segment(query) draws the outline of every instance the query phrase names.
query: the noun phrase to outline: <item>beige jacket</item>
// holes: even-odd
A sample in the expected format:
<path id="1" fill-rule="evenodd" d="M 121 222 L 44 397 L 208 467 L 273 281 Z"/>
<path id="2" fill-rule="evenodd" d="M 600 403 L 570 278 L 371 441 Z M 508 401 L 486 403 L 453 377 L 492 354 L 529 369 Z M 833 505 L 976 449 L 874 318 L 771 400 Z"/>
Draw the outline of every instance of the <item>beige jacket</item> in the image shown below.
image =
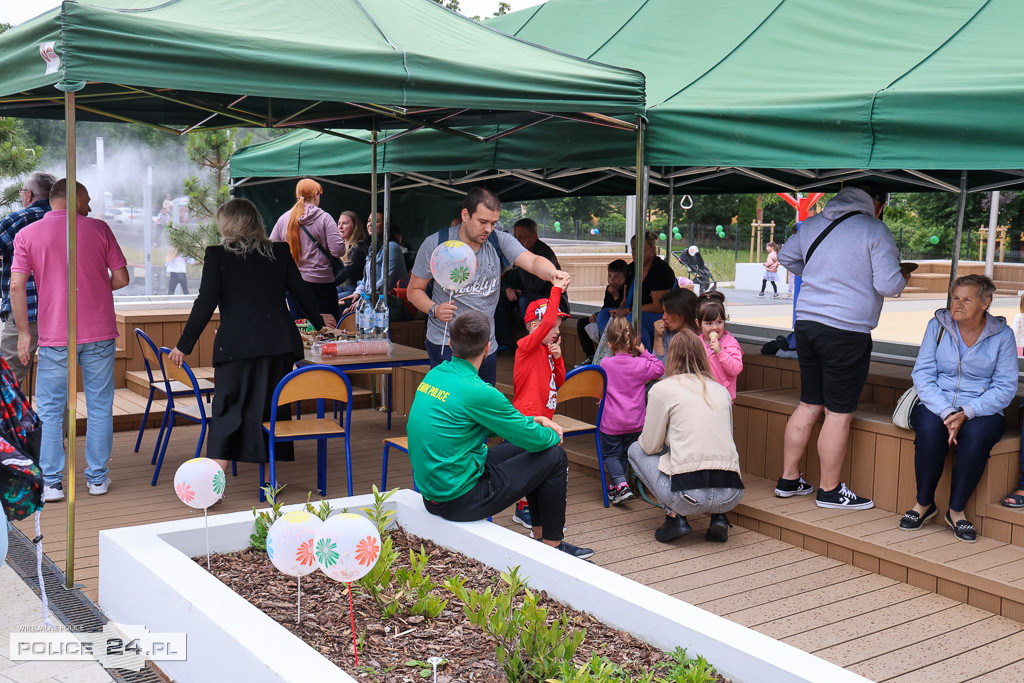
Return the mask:
<path id="1" fill-rule="evenodd" d="M 659 470 L 668 476 L 705 470 L 721 470 L 739 472 L 739 458 L 733 437 L 731 396 L 725 387 L 709 379 L 704 382 L 695 375 L 679 374 L 660 381 L 650 390 L 644 427 L 638 443 L 645 452 L 653 454 L 661 451 L 664 445 L 668 445 L 669 451 L 659 459 Z"/>

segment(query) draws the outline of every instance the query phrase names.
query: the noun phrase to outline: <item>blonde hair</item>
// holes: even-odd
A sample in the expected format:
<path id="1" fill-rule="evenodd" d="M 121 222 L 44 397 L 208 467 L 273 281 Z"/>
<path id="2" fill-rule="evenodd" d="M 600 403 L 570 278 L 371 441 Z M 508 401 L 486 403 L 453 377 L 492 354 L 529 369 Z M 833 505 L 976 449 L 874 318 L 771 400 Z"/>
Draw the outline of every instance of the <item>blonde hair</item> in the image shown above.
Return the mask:
<path id="1" fill-rule="evenodd" d="M 342 259 L 346 265 L 350 265 L 354 256 L 354 249 L 357 243 L 361 241 L 368 236 L 364 225 L 358 215 L 354 211 L 346 210 L 339 215 L 338 223 L 340 231 L 341 217 L 347 217 L 352 221 L 353 228 L 348 238 L 344 239 L 346 247 L 345 253 Z"/>
<path id="2" fill-rule="evenodd" d="M 222 244 L 226 251 L 242 256 L 257 253 L 270 259 L 274 258 L 272 244 L 268 238 L 261 216 L 253 203 L 246 199 L 235 198 L 228 201 L 218 209 L 216 219 L 218 229 L 222 237 Z"/>
<path id="3" fill-rule="evenodd" d="M 1022 293 L 1020 301 L 1020 309 L 1023 314 L 1024 312 L 1024 293 Z"/>
<path id="4" fill-rule="evenodd" d="M 315 196 L 322 194 L 322 188 L 320 184 L 310 178 L 304 178 L 297 183 L 296 190 L 296 203 L 290 211 L 286 233 L 286 240 L 289 246 L 293 259 L 298 265 L 301 261 L 300 230 L 299 221 L 305 209 L 306 201 L 312 201 Z"/>
<path id="5" fill-rule="evenodd" d="M 701 382 L 703 397 L 706 403 L 710 404 L 707 394 L 708 384 L 714 382 L 709 366 L 706 352 L 702 341 L 695 333 L 683 327 L 671 340 L 666 351 L 665 372 L 665 378 L 683 374 L 696 376 Z"/>
<path id="6" fill-rule="evenodd" d="M 609 322 L 605 332 L 609 346 L 614 353 L 627 352 L 634 356 L 638 355 L 637 340 L 635 332 L 630 322 L 624 317 L 618 317 Z"/>

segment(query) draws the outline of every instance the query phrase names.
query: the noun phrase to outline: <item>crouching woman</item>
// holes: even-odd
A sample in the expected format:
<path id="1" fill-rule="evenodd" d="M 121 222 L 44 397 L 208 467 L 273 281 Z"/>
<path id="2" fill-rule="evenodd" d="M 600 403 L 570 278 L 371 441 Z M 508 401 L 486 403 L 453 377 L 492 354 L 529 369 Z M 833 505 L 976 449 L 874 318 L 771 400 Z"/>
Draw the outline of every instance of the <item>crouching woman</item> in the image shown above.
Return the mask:
<path id="1" fill-rule="evenodd" d="M 628 458 L 637 476 L 669 511 L 664 523 L 654 534 L 657 541 L 667 543 L 692 531 L 686 516 L 698 514 L 711 514 L 706 540 L 724 543 L 727 539 L 729 524 L 725 513 L 734 508 L 742 498 L 744 488 L 740 475 L 738 454 L 733 438 L 731 397 L 728 390 L 712 378 L 702 341 L 692 332 L 684 328 L 670 341 L 666 356 L 666 375 L 649 393 L 645 423 L 638 442 L 630 446 Z"/>

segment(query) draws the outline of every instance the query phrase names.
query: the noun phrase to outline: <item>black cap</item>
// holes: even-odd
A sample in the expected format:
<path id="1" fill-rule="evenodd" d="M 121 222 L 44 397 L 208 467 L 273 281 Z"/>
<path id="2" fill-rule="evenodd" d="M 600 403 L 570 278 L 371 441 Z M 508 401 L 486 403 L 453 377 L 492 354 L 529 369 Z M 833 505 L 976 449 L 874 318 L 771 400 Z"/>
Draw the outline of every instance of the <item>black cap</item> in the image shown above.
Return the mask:
<path id="1" fill-rule="evenodd" d="M 888 193 L 879 186 L 873 182 L 867 181 L 855 184 L 854 186 L 864 191 L 875 201 L 883 205 L 887 203 L 888 199 Z"/>

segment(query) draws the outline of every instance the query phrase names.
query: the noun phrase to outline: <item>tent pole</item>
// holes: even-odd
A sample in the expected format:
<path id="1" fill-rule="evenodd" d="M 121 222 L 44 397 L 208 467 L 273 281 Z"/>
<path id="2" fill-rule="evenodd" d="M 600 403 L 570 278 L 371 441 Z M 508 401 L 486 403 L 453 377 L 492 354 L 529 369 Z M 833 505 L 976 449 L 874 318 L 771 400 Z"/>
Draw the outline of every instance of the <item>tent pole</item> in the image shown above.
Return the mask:
<path id="1" fill-rule="evenodd" d="M 994 262 L 998 221 L 1000 195 L 1000 191 L 996 190 L 991 193 L 991 203 L 985 261 L 985 275 L 990 278 L 993 278 L 994 272 Z"/>
<path id="2" fill-rule="evenodd" d="M 370 187 L 370 216 L 368 222 L 371 226 L 370 231 L 371 243 L 369 275 L 370 273 L 370 282 L 366 284 L 369 291 L 371 304 L 375 306 L 377 299 L 376 286 L 377 278 L 376 259 L 379 247 L 375 222 L 377 213 L 377 134 L 375 122 L 371 131 L 371 164 Z"/>
<path id="3" fill-rule="evenodd" d="M 391 212 L 391 198 L 390 194 L 391 180 L 390 173 L 384 172 L 383 201 L 383 222 L 385 229 L 383 244 L 383 248 L 384 252 L 382 266 L 383 271 L 382 276 L 382 282 L 384 283 L 383 292 L 385 298 L 389 289 L 390 277 L 390 238 Z"/>
<path id="4" fill-rule="evenodd" d="M 671 265 L 672 253 L 671 249 L 672 245 L 674 217 L 674 178 L 670 176 L 669 181 L 668 206 L 668 221 L 665 232 L 666 236 L 666 259 Z"/>
<path id="5" fill-rule="evenodd" d="M 950 289 L 957 276 L 959 256 L 961 246 L 967 191 L 967 170 L 961 172 L 961 179 L 957 211 L 956 227 L 954 239 L 949 281 Z M 951 295 L 947 292 L 947 308 L 951 303 Z"/>
<path id="6" fill-rule="evenodd" d="M 65 572 L 67 589 L 74 589 L 75 525 L 75 508 L 77 393 L 77 328 L 76 317 L 77 295 L 77 207 L 76 130 L 75 92 L 65 92 L 67 207 L 67 273 L 68 277 L 67 304 L 67 332 L 68 336 L 67 355 L 67 391 L 68 437 L 65 483 L 67 496 L 67 539 Z"/>
<path id="7" fill-rule="evenodd" d="M 646 208 L 645 187 L 646 169 L 644 163 L 644 145 L 645 121 L 642 116 L 637 116 L 636 145 L 636 185 L 634 269 L 634 279 L 632 308 L 634 328 L 639 339 L 641 335 L 642 326 L 641 313 L 643 269 L 646 230 L 645 215 Z"/>

